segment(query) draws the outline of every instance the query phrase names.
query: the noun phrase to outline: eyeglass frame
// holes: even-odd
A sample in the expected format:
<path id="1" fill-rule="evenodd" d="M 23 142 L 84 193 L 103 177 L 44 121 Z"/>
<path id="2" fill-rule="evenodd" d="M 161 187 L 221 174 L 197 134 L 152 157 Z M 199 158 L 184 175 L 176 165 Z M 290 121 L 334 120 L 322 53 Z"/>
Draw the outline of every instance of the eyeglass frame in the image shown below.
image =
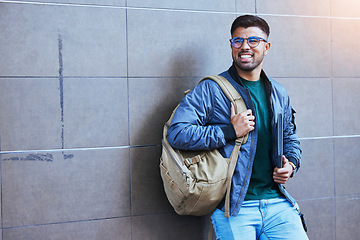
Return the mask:
<path id="1" fill-rule="evenodd" d="M 252 48 L 254 48 L 258 47 L 261 41 L 264 41 L 265 43 L 269 42 L 265 39 L 257 36 L 250 36 L 252 37 L 245 38 L 237 37 L 230 39 L 229 40 L 231 44 L 234 48 L 238 48 L 237 49 L 242 47 L 244 43 L 244 40 L 246 40 L 248 45 Z M 258 42 L 256 46 L 251 46 L 249 43 L 249 39 L 254 39 L 258 40 Z M 238 39 L 242 40 L 241 45 L 239 47 L 235 47 L 234 45 L 234 41 L 237 39 Z"/>

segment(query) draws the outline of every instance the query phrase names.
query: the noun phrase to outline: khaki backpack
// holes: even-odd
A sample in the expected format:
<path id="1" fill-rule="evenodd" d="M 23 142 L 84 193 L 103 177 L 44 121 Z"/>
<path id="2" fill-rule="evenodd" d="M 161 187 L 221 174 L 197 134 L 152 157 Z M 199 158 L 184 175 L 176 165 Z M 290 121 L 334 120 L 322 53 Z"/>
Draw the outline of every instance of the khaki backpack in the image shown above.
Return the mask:
<path id="1" fill-rule="evenodd" d="M 164 186 L 165 192 L 170 203 L 178 215 L 192 215 L 199 216 L 208 214 L 213 212 L 222 200 L 226 193 L 225 204 L 225 217 L 230 217 L 230 193 L 232 176 L 236 165 L 241 145 L 246 142 L 248 135 L 236 140 L 235 145 L 230 158 L 224 158 L 217 149 L 209 151 L 185 151 L 172 148 L 167 139 L 167 132 L 178 105 L 164 126 L 162 144 L 162 154 L 160 160 L 160 171 Z M 236 114 L 242 112 L 247 109 L 243 100 L 234 87 L 224 77 L 212 75 L 202 79 L 199 83 L 207 79 L 211 79 L 217 83 L 230 101 L 234 105 Z"/>

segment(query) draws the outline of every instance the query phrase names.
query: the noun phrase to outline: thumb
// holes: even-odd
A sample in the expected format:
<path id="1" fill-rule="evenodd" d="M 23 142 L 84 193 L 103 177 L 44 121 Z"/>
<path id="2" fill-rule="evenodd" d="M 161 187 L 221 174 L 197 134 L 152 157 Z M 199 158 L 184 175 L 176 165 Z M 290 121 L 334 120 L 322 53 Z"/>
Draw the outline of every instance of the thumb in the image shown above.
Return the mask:
<path id="1" fill-rule="evenodd" d="M 284 155 L 282 157 L 283 167 L 288 161 Z"/>
<path id="2" fill-rule="evenodd" d="M 232 102 L 231 105 L 231 119 L 234 115 L 235 117 L 235 108 Z"/>

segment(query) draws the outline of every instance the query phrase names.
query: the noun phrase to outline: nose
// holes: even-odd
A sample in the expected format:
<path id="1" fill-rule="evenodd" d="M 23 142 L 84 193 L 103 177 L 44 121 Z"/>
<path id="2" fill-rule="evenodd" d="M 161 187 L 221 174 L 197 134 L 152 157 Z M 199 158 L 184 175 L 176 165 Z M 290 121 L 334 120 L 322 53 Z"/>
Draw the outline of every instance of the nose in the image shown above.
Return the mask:
<path id="1" fill-rule="evenodd" d="M 248 40 L 246 39 L 245 38 L 241 47 L 241 49 L 250 49 L 251 48 L 248 43 Z"/>

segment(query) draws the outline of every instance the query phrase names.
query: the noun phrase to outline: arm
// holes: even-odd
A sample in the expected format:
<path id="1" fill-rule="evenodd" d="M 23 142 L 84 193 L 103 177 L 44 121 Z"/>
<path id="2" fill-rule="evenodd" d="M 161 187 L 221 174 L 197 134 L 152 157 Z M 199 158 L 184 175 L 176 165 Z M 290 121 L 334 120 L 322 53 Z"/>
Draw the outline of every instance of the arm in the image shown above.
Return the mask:
<path id="1" fill-rule="evenodd" d="M 284 117 L 284 154 L 286 157 L 295 167 L 296 168 L 294 172 L 295 173 L 299 170 L 301 163 L 301 155 L 302 151 L 300 146 L 300 142 L 297 135 L 296 131 L 295 116 L 295 111 L 292 107 L 290 103 L 290 99 L 288 97 L 286 112 L 285 110 Z"/>
<path id="2" fill-rule="evenodd" d="M 189 93 L 183 98 L 177 110 L 176 111 L 167 135 L 169 143 L 175 148 L 186 150 L 209 150 L 222 147 L 224 146 L 226 142 L 224 134 L 220 126 L 227 123 L 214 122 L 214 111 L 217 114 L 222 114 L 221 110 L 226 109 L 225 105 L 229 104 L 226 97 L 216 83 L 210 80 L 199 83 L 190 93 Z"/>
<path id="3" fill-rule="evenodd" d="M 276 183 L 285 184 L 288 180 L 291 177 L 297 172 L 300 167 L 301 156 L 301 152 L 300 143 L 297 136 L 296 131 L 295 118 L 294 116 L 295 112 L 291 106 L 289 97 L 287 95 L 286 107 L 284 110 L 284 145 L 283 168 L 275 168 L 273 175 L 274 180 Z"/>

